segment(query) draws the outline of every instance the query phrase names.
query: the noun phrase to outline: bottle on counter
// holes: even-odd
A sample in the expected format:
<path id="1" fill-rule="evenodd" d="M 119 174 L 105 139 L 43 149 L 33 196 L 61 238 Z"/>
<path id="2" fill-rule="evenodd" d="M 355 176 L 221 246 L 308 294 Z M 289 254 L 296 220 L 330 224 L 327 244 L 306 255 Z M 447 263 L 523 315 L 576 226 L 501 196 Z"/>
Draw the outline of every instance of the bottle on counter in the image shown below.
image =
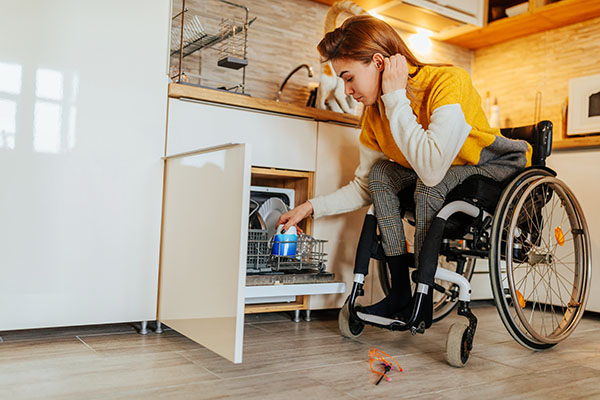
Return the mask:
<path id="1" fill-rule="evenodd" d="M 488 91 L 487 90 L 486 95 L 483 101 L 483 109 L 487 119 L 490 120 L 491 101 L 490 96 L 490 92 Z"/>
<path id="2" fill-rule="evenodd" d="M 498 103 L 497 98 L 494 98 L 494 102 L 492 106 L 491 105 L 490 118 L 490 127 L 495 128 L 500 128 L 500 111 Z"/>

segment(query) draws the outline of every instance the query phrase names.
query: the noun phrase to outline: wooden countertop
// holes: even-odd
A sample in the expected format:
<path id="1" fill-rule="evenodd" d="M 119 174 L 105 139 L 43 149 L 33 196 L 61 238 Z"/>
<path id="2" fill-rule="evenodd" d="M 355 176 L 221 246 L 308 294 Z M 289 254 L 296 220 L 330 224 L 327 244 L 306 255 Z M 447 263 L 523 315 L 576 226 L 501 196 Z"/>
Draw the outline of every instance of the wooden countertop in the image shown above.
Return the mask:
<path id="1" fill-rule="evenodd" d="M 198 87 L 197 86 L 175 83 L 169 83 L 168 97 L 177 99 L 182 98 L 192 99 L 214 103 L 270 112 L 287 115 L 310 118 L 317 121 L 328 122 L 336 122 L 356 126 L 360 126 L 360 117 L 352 115 L 339 113 L 331 111 L 301 106 L 264 99 L 252 97 L 234 93 Z"/>

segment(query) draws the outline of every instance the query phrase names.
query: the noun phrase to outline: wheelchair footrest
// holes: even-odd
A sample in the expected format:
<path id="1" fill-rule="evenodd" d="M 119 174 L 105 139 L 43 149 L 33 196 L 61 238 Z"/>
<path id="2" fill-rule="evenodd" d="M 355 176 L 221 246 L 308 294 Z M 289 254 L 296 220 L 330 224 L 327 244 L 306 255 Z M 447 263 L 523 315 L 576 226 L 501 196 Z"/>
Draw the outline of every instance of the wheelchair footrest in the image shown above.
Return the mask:
<path id="1" fill-rule="evenodd" d="M 419 323 L 418 326 L 410 326 L 404 321 L 399 319 L 389 318 L 357 311 L 356 315 L 364 322 L 392 330 L 397 330 L 401 331 L 410 330 L 413 335 L 417 333 L 424 333 L 425 329 L 425 323 L 423 322 Z"/>
<path id="2" fill-rule="evenodd" d="M 365 313 L 358 311 L 356 313 L 359 318 L 367 322 L 383 326 L 389 326 L 393 325 L 406 326 L 406 323 L 403 321 L 380 316 L 372 314 Z"/>

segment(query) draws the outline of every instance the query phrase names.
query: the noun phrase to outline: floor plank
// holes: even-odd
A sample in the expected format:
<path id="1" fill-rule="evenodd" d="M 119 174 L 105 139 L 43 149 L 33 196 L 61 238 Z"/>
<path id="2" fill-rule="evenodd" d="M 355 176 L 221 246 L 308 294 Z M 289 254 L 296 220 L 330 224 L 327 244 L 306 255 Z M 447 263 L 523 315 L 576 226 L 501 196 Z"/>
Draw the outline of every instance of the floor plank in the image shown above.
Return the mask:
<path id="1" fill-rule="evenodd" d="M 521 347 L 506 332 L 493 305 L 482 302 L 474 305 L 473 310 L 479 321 L 474 348 L 466 368 L 458 369 L 448 366 L 444 358 L 446 335 L 450 325 L 465 319 L 454 314 L 436 324 L 422 336 L 367 327 L 359 338 L 352 340 L 339 336 L 336 311 L 313 311 L 311 322 L 293 322 L 289 313 L 256 314 L 247 316 L 244 328 L 244 363 L 235 365 L 170 329 L 161 334 L 139 335 L 133 325 L 127 324 L 0 332 L 0 399 L 128 399 L 157 398 L 196 399 L 282 399 L 286 400 L 407 398 L 414 399 L 467 399 L 496 398 L 517 399 L 600 398 L 600 340 L 600 316 L 587 313 L 577 330 L 564 342 L 546 351 L 534 352 Z M 404 370 L 390 372 L 392 380 L 375 386 L 376 375 L 369 370 L 368 353 L 373 346 L 393 356 Z"/>

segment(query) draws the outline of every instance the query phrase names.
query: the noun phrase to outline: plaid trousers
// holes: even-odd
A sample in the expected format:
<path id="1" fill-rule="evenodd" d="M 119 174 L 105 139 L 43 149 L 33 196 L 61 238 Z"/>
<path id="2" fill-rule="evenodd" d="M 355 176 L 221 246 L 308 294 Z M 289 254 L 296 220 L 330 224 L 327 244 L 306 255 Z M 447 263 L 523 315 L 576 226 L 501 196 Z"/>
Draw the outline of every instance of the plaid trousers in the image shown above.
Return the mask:
<path id="1" fill-rule="evenodd" d="M 414 193 L 415 209 L 415 225 L 414 250 L 415 260 L 418 260 L 419 253 L 432 220 L 442 208 L 447 194 L 468 177 L 475 174 L 483 175 L 495 179 L 489 172 L 476 166 L 451 166 L 442 181 L 434 187 L 425 186 L 413 170 L 401 166 L 393 161 L 382 160 L 375 163 L 369 174 L 369 188 L 382 240 L 384 252 L 387 256 L 395 256 L 407 253 L 407 246 L 403 223 L 400 212 L 400 200 L 397 193 L 416 182 L 416 188 Z"/>

